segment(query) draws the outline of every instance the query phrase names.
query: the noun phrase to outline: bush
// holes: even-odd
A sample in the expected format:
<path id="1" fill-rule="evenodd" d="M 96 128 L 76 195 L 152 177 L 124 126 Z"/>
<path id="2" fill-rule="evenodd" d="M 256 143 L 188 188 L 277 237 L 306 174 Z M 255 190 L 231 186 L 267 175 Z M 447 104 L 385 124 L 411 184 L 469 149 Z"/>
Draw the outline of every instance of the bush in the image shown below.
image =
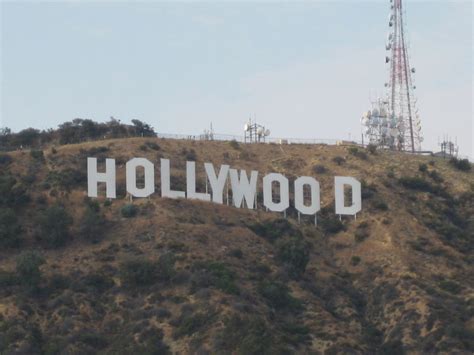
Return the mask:
<path id="1" fill-rule="evenodd" d="M 258 292 L 263 296 L 269 306 L 278 310 L 292 310 L 294 311 L 301 310 L 302 307 L 301 302 L 292 296 L 288 287 L 282 283 L 275 281 L 265 281 L 260 284 L 258 288 Z"/>
<path id="2" fill-rule="evenodd" d="M 372 204 L 374 208 L 382 211 L 386 211 L 390 208 L 389 207 L 385 201 L 380 197 L 377 197 L 372 200 Z"/>
<path id="3" fill-rule="evenodd" d="M 0 154 L 0 166 L 6 166 L 12 163 L 13 160 L 11 156 L 7 154 Z"/>
<path id="4" fill-rule="evenodd" d="M 156 143 L 151 141 L 147 141 L 143 144 L 145 144 L 145 146 L 153 150 L 157 151 L 161 149 L 161 147 Z"/>
<path id="5" fill-rule="evenodd" d="M 419 167 L 418 170 L 423 173 L 427 172 L 428 168 L 428 166 L 426 164 L 422 163 L 420 165 L 419 163 Z"/>
<path id="6" fill-rule="evenodd" d="M 471 170 L 471 164 L 468 159 L 458 159 L 454 157 L 450 159 L 449 163 L 458 170 L 467 172 Z"/>
<path id="7" fill-rule="evenodd" d="M 363 241 L 367 238 L 369 237 L 369 233 L 366 229 L 362 228 L 358 228 L 355 233 L 355 241 L 359 243 Z"/>
<path id="8" fill-rule="evenodd" d="M 191 279 L 191 289 L 194 291 L 202 287 L 214 287 L 228 294 L 239 294 L 239 289 L 236 283 L 236 274 L 224 264 L 219 262 L 196 262 L 193 266 L 195 273 Z"/>
<path id="9" fill-rule="evenodd" d="M 275 340 L 271 331 L 266 324 L 264 319 L 258 316 L 243 317 L 238 315 L 233 315 L 224 320 L 224 328 L 217 336 L 217 343 L 216 348 L 230 354 L 270 354 L 274 353 Z"/>
<path id="10" fill-rule="evenodd" d="M 281 218 L 273 220 L 267 220 L 262 222 L 258 222 L 250 225 L 247 227 L 252 230 L 256 234 L 272 242 L 285 235 L 301 236 L 301 232 L 294 227 L 287 219 Z"/>
<path id="11" fill-rule="evenodd" d="M 337 156 L 332 159 L 334 163 L 335 162 L 338 165 L 340 166 L 341 165 L 344 163 L 345 163 L 345 159 L 343 157 Z"/>
<path id="12" fill-rule="evenodd" d="M 228 255 L 236 258 L 241 259 L 243 258 L 243 253 L 241 249 L 232 249 L 229 253 Z"/>
<path id="13" fill-rule="evenodd" d="M 313 171 L 317 174 L 323 174 L 327 172 L 327 168 L 325 166 L 321 165 L 316 165 L 313 167 Z"/>
<path id="14" fill-rule="evenodd" d="M 124 262 L 120 266 L 120 276 L 122 281 L 124 285 L 137 286 L 145 286 L 153 284 L 157 280 L 156 269 L 156 265 L 149 260 L 137 258 L 135 259 L 130 259 Z"/>
<path id="15" fill-rule="evenodd" d="M 277 256 L 278 260 L 284 264 L 290 276 L 295 278 L 299 277 L 303 275 L 305 271 L 310 258 L 309 257 L 309 245 L 301 238 L 293 237 L 286 240 L 282 240 L 278 245 L 278 249 Z"/>
<path id="16" fill-rule="evenodd" d="M 350 147 L 348 151 L 349 151 L 350 154 L 361 159 L 366 160 L 368 159 L 367 153 L 363 151 L 361 151 L 356 147 Z"/>
<path id="17" fill-rule="evenodd" d="M 435 170 L 433 170 L 428 173 L 428 176 L 434 180 L 435 182 L 440 183 L 444 181 L 443 177 Z"/>
<path id="18" fill-rule="evenodd" d="M 440 288 L 446 291 L 454 294 L 458 294 L 462 290 L 462 286 L 457 283 L 457 282 L 449 280 L 444 280 L 438 283 Z"/>
<path id="19" fill-rule="evenodd" d="M 72 218 L 62 206 L 55 205 L 48 208 L 43 212 L 40 215 L 38 219 L 39 233 L 38 238 L 49 247 L 55 248 L 64 245 L 69 236 L 69 229 L 73 222 Z"/>
<path id="20" fill-rule="evenodd" d="M 126 218 L 131 218 L 136 216 L 138 212 L 138 207 L 132 204 L 125 204 L 121 209 L 121 215 Z"/>
<path id="21" fill-rule="evenodd" d="M 410 189 L 426 192 L 433 192 L 437 189 L 434 186 L 427 181 L 420 177 L 414 176 L 416 177 L 402 177 L 399 179 L 399 183 L 403 186 Z"/>
<path id="22" fill-rule="evenodd" d="M 81 236 L 87 240 L 93 242 L 97 242 L 102 239 L 102 233 L 105 225 L 105 221 L 104 217 L 100 212 L 100 208 L 98 203 L 95 200 L 94 203 L 89 202 L 87 205 L 81 221 L 80 229 L 79 231 Z"/>
<path id="23" fill-rule="evenodd" d="M 198 330 L 202 328 L 212 320 L 213 315 L 206 312 L 199 312 L 195 314 L 182 314 L 178 321 L 178 325 L 173 334 L 173 338 L 177 339 L 178 338 L 196 333 Z"/>
<path id="24" fill-rule="evenodd" d="M 370 144 L 367 146 L 367 150 L 373 155 L 376 154 L 377 150 L 377 146 L 374 144 Z"/>
<path id="25" fill-rule="evenodd" d="M 147 286 L 159 281 L 170 281 L 175 274 L 175 270 L 174 266 L 176 259 L 173 253 L 166 253 L 159 257 L 158 261 L 154 262 L 145 259 L 135 258 L 124 261 L 120 266 L 120 276 L 124 284 L 129 285 L 134 287 Z"/>
<path id="26" fill-rule="evenodd" d="M 339 219 L 337 216 L 333 216 L 327 215 L 329 216 L 325 216 L 319 224 L 325 233 L 334 234 L 335 234 L 346 229 L 344 225 Z"/>
<path id="27" fill-rule="evenodd" d="M 234 139 L 235 140 L 231 140 L 229 143 L 229 146 L 233 148 L 234 149 L 239 149 L 240 147 L 239 143 Z"/>
<path id="28" fill-rule="evenodd" d="M 12 209 L 8 208 L 0 208 L 0 247 L 18 247 L 22 241 L 20 236 L 21 232 L 21 228 L 18 222 L 17 217 L 15 213 Z"/>
<path id="29" fill-rule="evenodd" d="M 87 179 L 87 176 L 85 172 L 71 168 L 67 168 L 59 171 L 55 170 L 49 171 L 45 181 L 47 183 L 51 186 L 57 187 L 68 191 L 72 188 L 86 183 Z"/>
<path id="30" fill-rule="evenodd" d="M 351 265 L 355 266 L 359 264 L 361 260 L 362 259 L 358 256 L 352 256 L 351 259 Z"/>
<path id="31" fill-rule="evenodd" d="M 27 251 L 21 253 L 16 260 L 16 271 L 20 281 L 24 285 L 32 290 L 36 290 L 38 287 L 41 280 L 41 275 L 40 266 L 45 263 L 45 259 L 38 253 L 34 251 Z"/>
<path id="32" fill-rule="evenodd" d="M 45 160 L 43 151 L 41 150 L 30 150 L 30 156 L 35 160 L 43 162 Z"/>

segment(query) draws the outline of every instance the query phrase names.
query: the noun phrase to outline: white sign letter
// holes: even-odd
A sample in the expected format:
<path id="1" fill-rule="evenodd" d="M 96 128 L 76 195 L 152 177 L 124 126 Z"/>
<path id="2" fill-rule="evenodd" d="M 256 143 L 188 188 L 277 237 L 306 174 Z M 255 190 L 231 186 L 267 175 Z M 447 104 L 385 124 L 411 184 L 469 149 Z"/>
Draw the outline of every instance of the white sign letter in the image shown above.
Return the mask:
<path id="1" fill-rule="evenodd" d="M 106 173 L 97 173 L 97 158 L 87 157 L 88 183 L 88 197 L 97 197 L 97 186 L 98 182 L 106 182 L 106 198 L 116 198 L 116 183 L 115 176 L 116 178 L 115 165 L 115 159 L 106 159 Z"/>
<path id="2" fill-rule="evenodd" d="M 223 203 L 223 192 L 225 184 L 229 170 L 229 165 L 222 165 L 218 177 L 216 177 L 215 171 L 212 163 L 205 163 L 205 168 L 207 175 L 212 191 L 212 198 L 213 202 L 221 204 Z"/>
<path id="3" fill-rule="evenodd" d="M 270 210 L 276 212 L 282 212 L 286 210 L 289 206 L 289 183 L 287 178 L 281 174 L 275 173 L 270 173 L 263 178 L 263 184 L 264 206 Z M 277 203 L 273 202 L 272 182 L 278 182 L 280 191 L 280 202 Z"/>
<path id="4" fill-rule="evenodd" d="M 191 162 L 189 160 L 186 164 L 187 194 L 187 198 L 190 199 L 197 199 L 205 201 L 210 201 L 211 199 L 210 194 L 206 193 L 197 193 L 196 190 L 196 179 L 195 166 L 195 162 Z"/>
<path id="5" fill-rule="evenodd" d="M 318 181 L 311 177 L 303 176 L 295 180 L 295 206 L 298 211 L 303 214 L 308 215 L 313 215 L 317 213 L 320 209 L 320 186 Z M 309 186 L 311 191 L 311 203 L 308 207 L 304 203 L 304 187 L 305 185 Z"/>
<path id="6" fill-rule="evenodd" d="M 335 213 L 341 215 L 354 215 L 361 210 L 361 185 L 359 181 L 352 177 L 335 177 Z M 345 201 L 344 186 L 346 185 L 350 185 L 352 189 L 352 204 L 349 208 L 345 206 Z"/>
<path id="7" fill-rule="evenodd" d="M 258 175 L 258 171 L 251 171 L 251 176 L 250 183 L 245 170 L 241 170 L 240 177 L 236 169 L 229 169 L 232 191 L 233 201 L 235 207 L 240 208 L 242 204 L 244 198 L 249 209 L 254 209 L 254 204 L 256 191 L 256 187 Z"/>
<path id="8" fill-rule="evenodd" d="M 161 191 L 162 197 L 177 198 L 185 198 L 185 192 L 183 191 L 177 191 L 171 190 L 170 185 L 170 164 L 169 159 L 161 159 Z"/>
<path id="9" fill-rule="evenodd" d="M 148 160 L 144 158 L 133 158 L 126 163 L 126 188 L 128 193 L 135 197 L 147 197 L 154 193 L 155 189 L 154 176 L 154 165 Z M 136 179 L 136 171 L 138 166 L 144 167 L 144 188 L 137 188 Z"/>

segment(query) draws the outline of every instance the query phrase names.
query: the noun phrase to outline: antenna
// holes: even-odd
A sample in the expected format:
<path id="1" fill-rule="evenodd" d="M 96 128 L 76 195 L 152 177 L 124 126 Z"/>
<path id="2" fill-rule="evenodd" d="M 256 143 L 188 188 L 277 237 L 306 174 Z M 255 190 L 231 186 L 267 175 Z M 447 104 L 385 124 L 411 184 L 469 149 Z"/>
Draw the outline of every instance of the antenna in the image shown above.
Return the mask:
<path id="1" fill-rule="evenodd" d="M 415 87 L 413 77 L 416 72 L 415 68 L 410 66 L 407 41 L 405 31 L 406 23 L 402 0 L 390 0 L 391 5 L 388 20 L 389 32 L 385 46 L 386 51 L 385 62 L 389 67 L 389 79 L 384 85 L 387 91 L 386 100 L 372 100 L 372 111 L 370 115 L 364 114 L 362 124 L 365 128 L 365 133 L 370 143 L 387 148 L 415 152 L 420 150 L 423 139 L 421 131 L 421 123 L 416 106 L 417 99 L 414 94 Z"/>

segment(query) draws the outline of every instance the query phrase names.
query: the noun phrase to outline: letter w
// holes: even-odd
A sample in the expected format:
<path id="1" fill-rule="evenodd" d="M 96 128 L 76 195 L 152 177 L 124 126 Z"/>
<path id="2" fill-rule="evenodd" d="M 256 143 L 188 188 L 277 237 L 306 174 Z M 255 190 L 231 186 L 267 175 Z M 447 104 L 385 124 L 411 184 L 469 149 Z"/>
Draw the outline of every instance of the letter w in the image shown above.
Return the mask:
<path id="1" fill-rule="evenodd" d="M 229 171 L 231 183 L 233 200 L 234 206 L 238 208 L 242 206 L 243 199 L 245 198 L 246 204 L 249 209 L 253 209 L 254 207 L 255 198 L 257 185 L 258 171 L 251 171 L 250 183 L 245 170 L 241 170 L 240 179 L 237 169 L 230 169 Z"/>

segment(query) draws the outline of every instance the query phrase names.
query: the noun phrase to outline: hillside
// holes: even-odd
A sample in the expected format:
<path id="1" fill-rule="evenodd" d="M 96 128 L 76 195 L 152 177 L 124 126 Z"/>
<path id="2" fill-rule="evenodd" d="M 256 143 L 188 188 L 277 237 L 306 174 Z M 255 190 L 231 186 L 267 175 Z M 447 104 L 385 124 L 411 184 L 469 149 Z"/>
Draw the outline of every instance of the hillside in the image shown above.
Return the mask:
<path id="1" fill-rule="evenodd" d="M 391 152 L 369 152 L 360 148 L 319 145 L 240 144 L 227 142 L 206 142 L 145 138 L 126 138 L 50 147 L 41 151 L 14 151 L 0 155 L 0 354 L 161 354 L 170 353 L 227 354 L 300 353 L 323 354 L 352 353 L 368 354 L 433 353 L 469 353 L 474 351 L 474 172 L 460 170 L 444 159 Z M 299 223 L 293 208 L 285 219 L 281 214 L 266 212 L 259 199 L 257 211 L 199 201 L 163 199 L 158 192 L 149 198 L 129 200 L 125 191 L 125 162 L 134 157 L 146 157 L 158 166 L 159 158 L 170 158 L 173 188 L 186 190 L 185 160 L 197 161 L 199 191 L 204 191 L 204 161 L 265 173 L 281 172 L 292 181 L 300 175 L 314 176 L 320 183 L 322 210 L 318 215 L 318 228 L 308 216 Z M 117 162 L 117 200 L 87 199 L 86 157 L 115 158 Z M 354 177 L 362 182 L 363 208 L 356 218 L 344 217 L 341 223 L 334 213 L 333 178 L 337 175 Z M 159 173 L 155 182 L 159 193 Z"/>

